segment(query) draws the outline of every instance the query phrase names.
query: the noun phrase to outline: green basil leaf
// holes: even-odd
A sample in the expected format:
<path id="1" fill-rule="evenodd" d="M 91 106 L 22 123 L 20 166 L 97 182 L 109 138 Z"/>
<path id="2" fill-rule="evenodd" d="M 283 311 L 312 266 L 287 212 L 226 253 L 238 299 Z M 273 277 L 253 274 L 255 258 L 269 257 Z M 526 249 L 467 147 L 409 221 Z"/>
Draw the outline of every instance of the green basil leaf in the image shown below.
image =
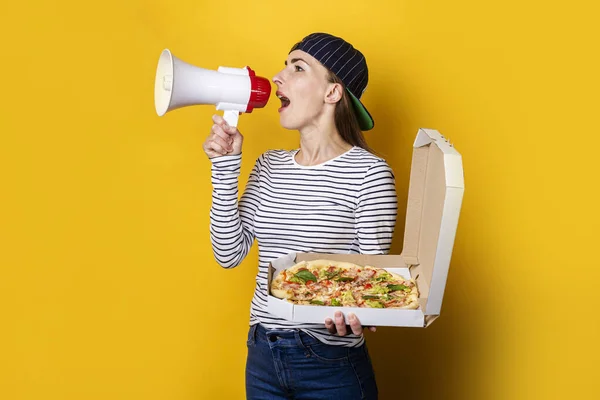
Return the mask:
<path id="1" fill-rule="evenodd" d="M 400 284 L 398 285 L 388 285 L 387 287 L 390 291 L 394 291 L 403 290 L 409 289 L 410 288 L 404 285 Z"/>
<path id="2" fill-rule="evenodd" d="M 340 277 L 336 279 L 336 281 L 340 281 L 345 282 L 352 281 L 356 278 L 350 277 Z"/>
<path id="3" fill-rule="evenodd" d="M 310 304 L 323 305 L 324 305 L 324 302 L 319 300 L 312 300 L 311 299 Z"/>
<path id="4" fill-rule="evenodd" d="M 362 298 L 365 299 L 375 299 L 375 300 L 379 299 L 379 296 L 369 295 L 363 295 Z"/>
<path id="5" fill-rule="evenodd" d="M 307 270 L 303 270 L 301 271 L 300 271 L 294 275 L 295 277 L 300 279 L 304 282 L 312 281 L 316 283 L 317 279 L 314 274 Z"/>
<path id="6" fill-rule="evenodd" d="M 333 306 L 342 306 L 342 304 L 337 298 L 333 298 L 335 299 L 332 299 L 331 304 Z"/>

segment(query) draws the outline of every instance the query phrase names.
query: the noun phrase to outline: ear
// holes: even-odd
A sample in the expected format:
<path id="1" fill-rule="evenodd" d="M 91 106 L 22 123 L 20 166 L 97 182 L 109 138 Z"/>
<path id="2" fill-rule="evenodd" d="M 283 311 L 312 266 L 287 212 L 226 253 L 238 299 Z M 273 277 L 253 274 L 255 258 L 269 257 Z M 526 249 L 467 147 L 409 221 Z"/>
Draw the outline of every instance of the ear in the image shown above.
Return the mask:
<path id="1" fill-rule="evenodd" d="M 324 101 L 329 104 L 334 104 L 341 100 L 343 93 L 343 88 L 341 84 L 337 83 L 330 83 L 327 89 Z"/>

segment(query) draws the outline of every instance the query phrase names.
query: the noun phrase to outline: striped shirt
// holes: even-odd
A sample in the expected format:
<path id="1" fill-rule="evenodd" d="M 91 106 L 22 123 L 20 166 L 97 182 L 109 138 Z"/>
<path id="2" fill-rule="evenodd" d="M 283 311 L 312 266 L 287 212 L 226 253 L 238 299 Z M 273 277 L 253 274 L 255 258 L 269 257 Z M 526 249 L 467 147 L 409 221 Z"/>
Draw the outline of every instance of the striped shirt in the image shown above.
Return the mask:
<path id="1" fill-rule="evenodd" d="M 345 153 L 320 165 L 304 166 L 297 164 L 294 157 L 298 151 L 272 150 L 261 155 L 257 160 L 248 180 L 244 193 L 238 201 L 238 181 L 242 155 L 216 157 L 211 159 L 213 192 L 210 219 L 211 242 L 216 260 L 224 268 L 237 267 L 247 255 L 255 239 L 258 243 L 259 263 L 254 294 L 251 305 L 250 325 L 261 323 L 268 329 L 300 329 L 327 344 L 347 346 L 360 346 L 364 337 L 351 334 L 343 337 L 330 334 L 322 324 L 291 322 L 270 314 L 267 305 L 267 278 L 269 262 L 292 252 L 384 254 L 389 252 L 397 216 L 397 200 L 393 173 L 386 161 L 359 147 L 354 147 Z"/>

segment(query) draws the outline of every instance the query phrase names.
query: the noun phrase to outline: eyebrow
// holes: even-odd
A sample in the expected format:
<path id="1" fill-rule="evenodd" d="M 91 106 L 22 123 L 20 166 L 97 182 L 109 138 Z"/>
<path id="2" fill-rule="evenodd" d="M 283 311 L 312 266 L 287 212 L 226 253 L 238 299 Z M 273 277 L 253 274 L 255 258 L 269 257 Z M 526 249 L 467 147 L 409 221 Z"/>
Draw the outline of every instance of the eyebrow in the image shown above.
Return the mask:
<path id="1" fill-rule="evenodd" d="M 301 61 L 310 66 L 311 65 L 304 60 L 305 59 L 299 58 L 295 58 L 291 59 L 291 61 L 292 64 L 297 62 L 300 61 Z M 288 64 L 287 60 L 283 63 L 287 66 Z"/>

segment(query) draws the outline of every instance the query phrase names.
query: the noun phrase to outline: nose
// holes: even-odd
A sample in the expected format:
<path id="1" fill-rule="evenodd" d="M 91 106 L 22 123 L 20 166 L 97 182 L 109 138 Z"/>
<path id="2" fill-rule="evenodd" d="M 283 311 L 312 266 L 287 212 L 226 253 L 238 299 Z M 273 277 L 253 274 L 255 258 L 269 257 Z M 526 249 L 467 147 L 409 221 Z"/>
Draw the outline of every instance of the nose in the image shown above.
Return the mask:
<path id="1" fill-rule="evenodd" d="M 273 83 L 274 83 L 277 85 L 281 85 L 283 82 L 283 71 L 281 71 L 275 75 L 272 79 Z"/>

